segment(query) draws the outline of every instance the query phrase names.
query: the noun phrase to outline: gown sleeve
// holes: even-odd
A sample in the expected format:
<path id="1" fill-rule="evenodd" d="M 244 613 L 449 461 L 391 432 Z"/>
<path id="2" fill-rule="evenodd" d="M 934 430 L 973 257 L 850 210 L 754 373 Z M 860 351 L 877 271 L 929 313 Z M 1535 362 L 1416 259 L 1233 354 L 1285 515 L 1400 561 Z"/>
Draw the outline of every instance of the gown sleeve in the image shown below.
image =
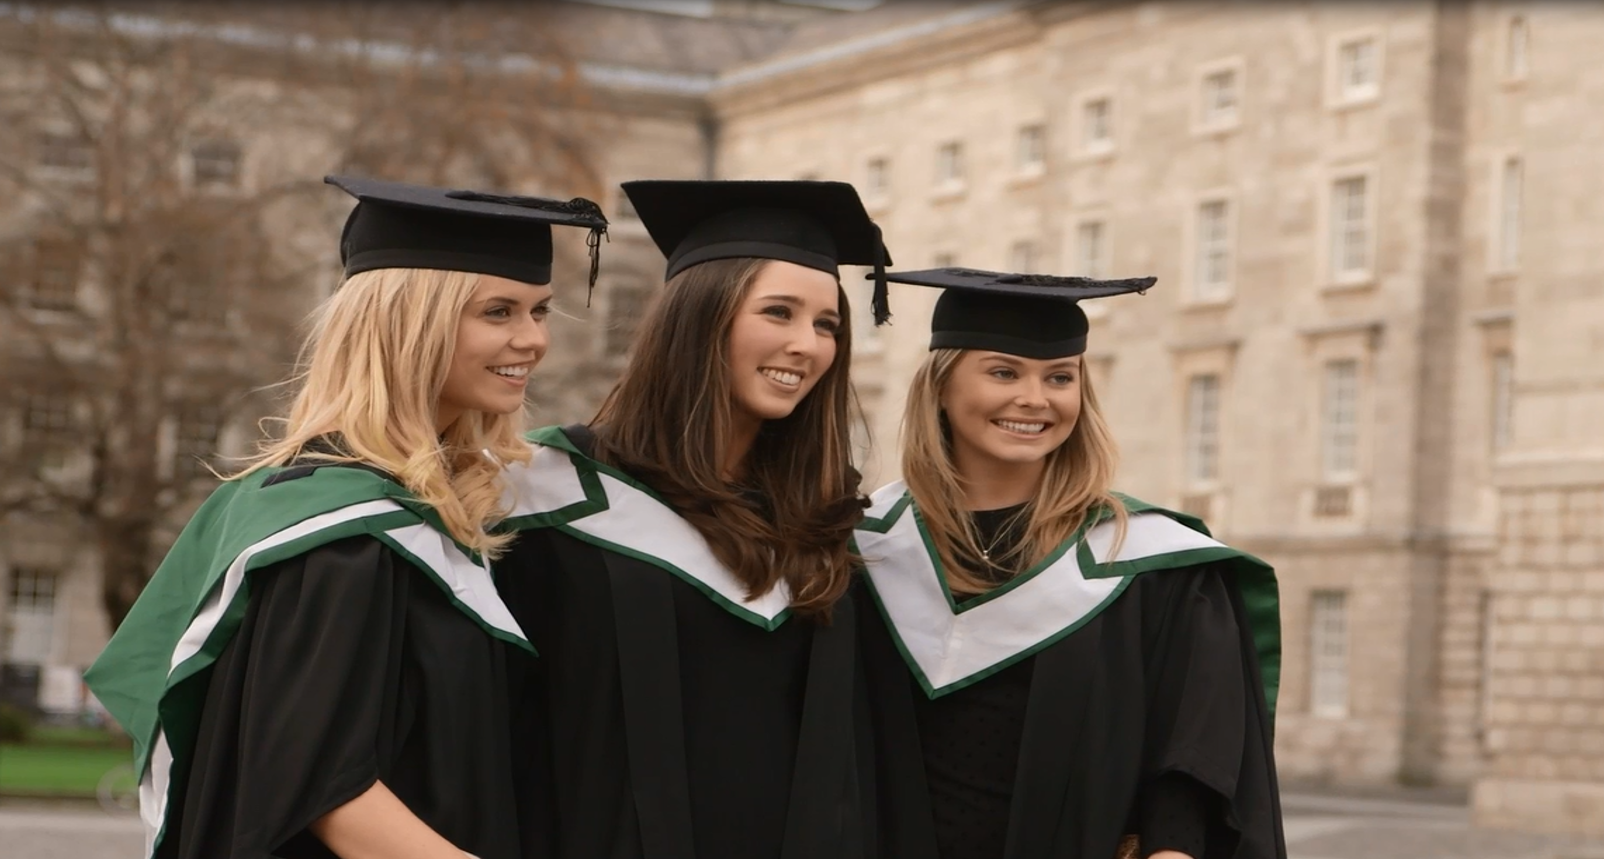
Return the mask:
<path id="1" fill-rule="evenodd" d="M 1202 849 L 1189 853 L 1199 859 L 1268 859 L 1285 855 L 1276 796 L 1271 731 L 1258 668 L 1241 603 L 1228 574 L 1209 566 L 1163 573 L 1162 585 L 1148 592 L 1143 610 L 1148 678 L 1143 777 L 1145 805 L 1142 828 L 1160 837 L 1167 817 L 1182 829 L 1195 828 L 1200 819 L 1205 827 Z M 1167 845 L 1143 843 L 1142 854 Z"/>
<path id="2" fill-rule="evenodd" d="M 408 703 L 398 700 L 409 580 L 392 551 L 370 537 L 356 537 L 332 543 L 251 574 L 251 596 L 240 629 L 214 663 L 183 799 L 174 801 L 182 816 L 170 822 L 162 853 L 182 859 L 227 856 L 248 859 L 271 856 L 326 859 L 334 855 L 306 830 L 309 825 L 384 779 L 406 729 Z"/>

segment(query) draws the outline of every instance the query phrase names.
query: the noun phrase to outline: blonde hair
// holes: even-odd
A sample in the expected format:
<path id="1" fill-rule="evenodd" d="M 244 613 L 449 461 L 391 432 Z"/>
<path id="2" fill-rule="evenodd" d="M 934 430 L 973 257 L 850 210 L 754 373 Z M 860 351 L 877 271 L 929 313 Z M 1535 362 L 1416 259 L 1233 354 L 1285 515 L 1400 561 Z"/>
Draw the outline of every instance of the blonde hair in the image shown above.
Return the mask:
<path id="1" fill-rule="evenodd" d="M 230 479 L 239 479 L 260 469 L 306 458 L 335 463 L 364 463 L 380 468 L 437 511 L 451 536 L 465 546 L 493 558 L 513 537 L 489 534 L 487 528 L 504 516 L 502 470 L 507 463 L 528 461 L 521 411 L 503 415 L 468 410 L 441 433 L 436 428 L 436 408 L 455 350 L 459 319 L 480 281 L 476 273 L 422 269 L 383 269 L 354 274 L 317 311 L 292 383 L 299 386 L 279 437 L 264 442 L 258 455 Z M 331 451 L 308 450 L 306 445 L 320 438 L 334 447 Z"/>
<path id="2" fill-rule="evenodd" d="M 995 586 L 972 573 L 983 557 L 979 534 L 964 505 L 965 491 L 952 456 L 950 432 L 941 409 L 941 395 L 965 349 L 933 350 L 914 375 L 903 416 L 902 475 L 938 552 L 950 587 L 955 591 L 980 594 Z M 1115 553 L 1123 540 L 1129 513 L 1111 487 L 1117 467 L 1117 446 L 1098 405 L 1091 381 L 1083 366 L 1080 380 L 1081 412 L 1068 440 L 1047 455 L 1043 474 L 1034 496 L 1019 516 L 1027 517 L 1023 540 L 992 563 L 1007 569 L 1024 570 L 1042 561 L 1093 516 L 1111 513 L 1116 521 Z"/>

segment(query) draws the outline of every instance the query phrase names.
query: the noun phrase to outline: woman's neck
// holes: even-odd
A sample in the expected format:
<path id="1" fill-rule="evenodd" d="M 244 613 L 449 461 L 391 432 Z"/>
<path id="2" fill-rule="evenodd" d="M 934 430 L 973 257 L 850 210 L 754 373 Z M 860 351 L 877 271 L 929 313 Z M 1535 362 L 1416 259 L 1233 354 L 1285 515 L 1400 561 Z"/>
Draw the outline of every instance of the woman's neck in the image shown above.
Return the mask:
<path id="1" fill-rule="evenodd" d="M 743 478 L 747 470 L 747 458 L 754 446 L 763 422 L 755 417 L 737 414 L 732 416 L 729 436 L 726 440 L 727 445 L 723 453 L 721 467 L 723 480 L 733 483 Z"/>
<path id="2" fill-rule="evenodd" d="M 982 466 L 975 464 L 968 465 L 959 457 L 955 464 L 964 493 L 964 508 L 971 511 L 1000 509 L 1024 504 L 1034 498 L 1045 470 L 1045 462 L 1040 460 L 1028 463 L 1008 463 L 989 461 Z"/>

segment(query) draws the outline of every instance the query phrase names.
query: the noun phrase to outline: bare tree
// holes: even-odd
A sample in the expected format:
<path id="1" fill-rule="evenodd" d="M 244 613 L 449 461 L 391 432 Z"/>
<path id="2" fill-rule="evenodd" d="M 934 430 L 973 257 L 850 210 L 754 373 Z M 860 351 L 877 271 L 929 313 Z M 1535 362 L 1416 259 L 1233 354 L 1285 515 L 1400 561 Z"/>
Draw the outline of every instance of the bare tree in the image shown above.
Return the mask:
<path id="1" fill-rule="evenodd" d="M 11 439 L 0 448 L 0 510 L 14 530 L 42 520 L 63 523 L 95 549 L 103 571 L 102 600 L 115 626 L 146 583 L 177 522 L 214 483 L 200 461 L 214 454 L 223 427 L 248 425 L 272 404 L 263 387 L 286 377 L 299 321 L 335 280 L 337 228 L 350 201 L 320 183 L 322 173 L 348 171 L 412 181 L 587 195 L 598 187 L 578 76 L 540 20 L 539 4 L 470 6 L 366 4 L 123 5 L 8 7 L 0 13 L 0 354 Z"/>

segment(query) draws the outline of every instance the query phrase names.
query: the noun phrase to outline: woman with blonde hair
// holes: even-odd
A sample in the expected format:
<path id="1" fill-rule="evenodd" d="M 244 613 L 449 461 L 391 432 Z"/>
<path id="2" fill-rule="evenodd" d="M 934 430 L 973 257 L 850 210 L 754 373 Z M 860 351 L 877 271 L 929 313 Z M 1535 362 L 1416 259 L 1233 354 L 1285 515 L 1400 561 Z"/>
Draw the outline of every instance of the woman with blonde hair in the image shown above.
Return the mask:
<path id="1" fill-rule="evenodd" d="M 606 229 L 595 203 L 492 195 L 346 177 L 327 179 L 358 199 L 341 240 L 346 279 L 320 309 L 305 347 L 298 389 L 281 434 L 200 508 L 89 673 L 88 684 L 135 740 L 149 856 L 182 859 L 285 857 L 521 858 L 515 801 L 523 773 L 516 771 L 508 682 L 526 674 L 530 643 L 494 590 L 487 565 L 511 539 L 491 529 L 502 516 L 503 466 L 528 458 L 520 427 L 527 377 L 547 351 L 553 224 Z"/>
<path id="2" fill-rule="evenodd" d="M 940 269 L 889 275 L 890 281 L 944 288 L 934 313 L 930 355 L 915 374 L 904 413 L 902 480 L 879 490 L 855 540 L 867 568 L 866 589 L 884 623 L 864 624 L 865 659 L 874 706 L 887 840 L 894 855 L 968 859 L 1056 859 L 1285 857 L 1270 737 L 1279 663 L 1279 630 L 1274 573 L 1259 560 L 1213 540 L 1200 521 L 1113 492 L 1117 450 L 1083 364 L 1089 323 L 1076 301 L 1148 289 L 1153 278 L 1117 281 Z"/>
<path id="3" fill-rule="evenodd" d="M 886 256 L 879 235 L 852 186 L 840 182 L 642 181 L 623 185 L 643 224 L 668 258 L 666 286 L 641 328 L 624 375 L 591 424 L 536 431 L 533 460 L 510 474 L 517 502 L 509 525 L 525 530 L 496 570 L 504 597 L 542 654 L 530 706 L 540 714 L 533 739 L 548 764 L 547 792 L 524 821 L 553 857 L 837 859 L 862 855 L 870 835 L 860 813 L 855 736 L 869 726 L 857 720 L 853 605 L 845 596 L 857 566 L 848 542 L 864 507 L 851 461 L 850 314 L 837 265 L 872 265 Z"/>

